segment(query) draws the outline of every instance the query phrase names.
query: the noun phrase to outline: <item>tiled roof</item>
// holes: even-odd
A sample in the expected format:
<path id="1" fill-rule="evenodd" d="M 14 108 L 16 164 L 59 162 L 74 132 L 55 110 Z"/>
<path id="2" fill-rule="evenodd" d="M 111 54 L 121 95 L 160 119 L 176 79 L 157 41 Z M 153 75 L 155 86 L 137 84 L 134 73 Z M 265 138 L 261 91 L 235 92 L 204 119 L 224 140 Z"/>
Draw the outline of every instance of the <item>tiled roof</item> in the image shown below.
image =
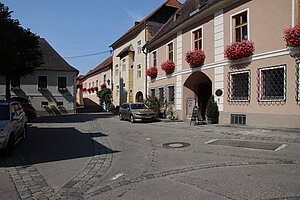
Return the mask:
<path id="1" fill-rule="evenodd" d="M 108 68 L 112 66 L 112 56 L 108 58 L 96 67 L 88 72 L 87 74 L 82 77 L 82 80 L 87 78 L 92 75 L 106 68 Z"/>
<path id="2" fill-rule="evenodd" d="M 197 9 L 198 13 L 199 13 L 215 4 L 221 0 L 186 0 L 185 2 L 173 15 L 160 29 L 154 36 L 151 41 L 146 45 L 148 45 L 152 43 L 156 40 L 170 31 L 176 27 L 184 22 L 191 17 L 191 13 L 195 12 Z M 174 21 L 175 17 L 176 15 L 176 21 L 175 19 Z"/>
<path id="3" fill-rule="evenodd" d="M 141 25 L 152 16 L 160 9 L 164 6 L 174 7 L 176 8 L 180 8 L 182 4 L 176 0 L 168 0 L 164 3 L 149 15 L 137 24 L 135 25 L 130 29 L 116 41 L 111 45 L 111 47 L 119 41 L 129 33 L 133 31 L 133 30 Z"/>
<path id="4" fill-rule="evenodd" d="M 44 38 L 38 38 L 40 45 L 40 49 L 43 55 L 43 57 L 42 59 L 44 63 L 39 67 L 38 66 L 37 70 L 49 70 L 54 71 L 52 70 L 59 71 L 74 71 L 78 73 L 79 71 L 67 63 L 52 47 Z"/>
<path id="5" fill-rule="evenodd" d="M 82 77 L 83 79 L 84 75 L 81 75 L 77 77 L 76 80 L 76 85 L 78 86 L 82 86 L 83 84 Z"/>

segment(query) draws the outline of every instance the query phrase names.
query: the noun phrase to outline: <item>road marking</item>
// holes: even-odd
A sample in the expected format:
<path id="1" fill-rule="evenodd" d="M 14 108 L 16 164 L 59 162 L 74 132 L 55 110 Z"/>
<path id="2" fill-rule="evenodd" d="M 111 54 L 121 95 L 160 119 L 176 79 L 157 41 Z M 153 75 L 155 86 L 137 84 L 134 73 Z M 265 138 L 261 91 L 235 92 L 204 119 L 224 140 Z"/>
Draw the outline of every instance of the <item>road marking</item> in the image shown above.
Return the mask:
<path id="1" fill-rule="evenodd" d="M 273 151 L 278 151 L 288 146 L 285 144 L 283 144 L 276 149 Z"/>
<path id="2" fill-rule="evenodd" d="M 120 173 L 116 175 L 110 180 L 115 180 L 124 175 L 123 173 Z"/>
<path id="3" fill-rule="evenodd" d="M 211 140 L 205 143 L 205 144 L 209 144 L 218 140 L 219 139 L 213 139 L 215 140 Z"/>

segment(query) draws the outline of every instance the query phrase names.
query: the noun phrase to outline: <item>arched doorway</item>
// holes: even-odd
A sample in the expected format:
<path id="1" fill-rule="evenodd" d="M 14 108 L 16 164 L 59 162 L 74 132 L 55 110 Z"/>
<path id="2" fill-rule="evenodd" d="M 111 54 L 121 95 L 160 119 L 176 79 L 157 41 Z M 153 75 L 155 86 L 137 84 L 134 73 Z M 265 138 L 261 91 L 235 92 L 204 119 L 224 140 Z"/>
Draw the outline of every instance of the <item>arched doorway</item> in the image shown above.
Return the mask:
<path id="1" fill-rule="evenodd" d="M 137 91 L 136 98 L 136 102 L 138 103 L 139 102 L 143 102 L 143 93 L 139 91 L 138 93 Z"/>
<path id="2" fill-rule="evenodd" d="M 186 109 L 187 109 L 186 113 L 188 118 L 190 110 L 192 110 L 193 109 L 189 107 L 192 107 L 196 105 L 199 107 L 199 111 L 203 120 L 205 120 L 205 114 L 208 100 L 209 100 L 212 94 L 212 83 L 209 77 L 205 74 L 202 72 L 199 71 L 192 73 L 187 79 L 184 84 L 184 89 L 188 90 L 189 97 L 187 99 L 187 105 Z"/>

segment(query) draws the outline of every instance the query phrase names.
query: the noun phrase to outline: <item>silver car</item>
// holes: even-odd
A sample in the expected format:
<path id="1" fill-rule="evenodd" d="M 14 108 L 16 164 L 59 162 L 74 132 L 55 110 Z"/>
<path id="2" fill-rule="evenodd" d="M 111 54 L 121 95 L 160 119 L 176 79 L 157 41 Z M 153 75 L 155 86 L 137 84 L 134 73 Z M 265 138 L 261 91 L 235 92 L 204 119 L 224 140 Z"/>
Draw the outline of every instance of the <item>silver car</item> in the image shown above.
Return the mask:
<path id="1" fill-rule="evenodd" d="M 148 108 L 145 104 L 141 103 L 124 103 L 120 108 L 119 112 L 119 116 L 120 120 L 127 119 L 131 121 L 133 124 L 135 121 L 152 120 L 156 120 L 156 114 L 152 109 Z"/>
<path id="2" fill-rule="evenodd" d="M 27 130 L 26 117 L 24 112 L 20 103 L 15 101 L 0 101 L 0 150 L 4 149 L 8 152 L 10 152 L 15 144 L 17 144 L 21 139 L 25 139 L 26 138 Z"/>

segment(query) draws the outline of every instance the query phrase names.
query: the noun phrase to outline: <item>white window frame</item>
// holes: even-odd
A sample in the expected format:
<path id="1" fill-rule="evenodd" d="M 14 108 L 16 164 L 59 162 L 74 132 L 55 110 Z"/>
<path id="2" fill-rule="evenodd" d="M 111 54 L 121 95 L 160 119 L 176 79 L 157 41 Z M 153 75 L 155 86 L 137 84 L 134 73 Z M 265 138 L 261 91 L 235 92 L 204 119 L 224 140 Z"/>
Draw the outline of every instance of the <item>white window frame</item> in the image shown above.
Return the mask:
<path id="1" fill-rule="evenodd" d="M 247 26 L 248 40 L 250 40 L 251 39 L 250 34 L 250 16 L 249 18 L 250 13 L 249 8 L 245 8 L 247 9 L 242 10 L 231 15 L 230 16 L 230 43 L 234 42 L 233 41 L 233 18 L 238 15 L 244 12 L 247 12 Z"/>
<path id="2" fill-rule="evenodd" d="M 137 67 L 137 79 L 141 79 L 142 77 L 142 68 L 141 64 L 138 64 Z"/>
<path id="3" fill-rule="evenodd" d="M 140 39 L 137 43 L 137 53 L 138 55 L 141 54 L 142 50 L 142 42 Z"/>
<path id="4" fill-rule="evenodd" d="M 120 74 L 118 73 L 119 69 L 118 65 L 119 64 L 115 65 L 115 75 L 118 76 Z"/>
<path id="5" fill-rule="evenodd" d="M 174 84 L 171 84 L 166 86 L 167 88 L 167 90 L 166 99 L 169 104 L 175 104 L 176 95 L 175 92 L 175 88 Z M 170 102 L 170 97 L 169 99 L 170 92 L 169 91 L 169 87 L 173 87 L 174 89 L 174 101 Z"/>
<path id="6" fill-rule="evenodd" d="M 191 29 L 190 35 L 191 41 L 191 45 L 190 50 L 193 51 L 194 50 L 193 47 L 194 43 L 193 45 L 194 41 L 193 40 L 194 36 L 193 38 L 193 32 L 197 31 L 201 29 L 202 29 L 202 40 L 201 38 L 202 46 L 202 50 L 204 50 L 204 36 L 203 38 L 204 32 L 203 25 L 202 25 L 198 27 L 192 30 Z"/>
<path id="7" fill-rule="evenodd" d="M 39 89 L 39 85 L 38 78 L 40 76 L 46 76 L 47 78 L 47 85 L 46 89 L 48 89 L 49 82 L 48 79 L 49 81 L 48 75 L 39 74 L 41 75 L 37 75 L 37 91 Z"/>
<path id="8" fill-rule="evenodd" d="M 171 41 L 166 44 L 166 60 L 169 60 L 169 56 L 168 45 L 172 43 L 173 43 L 173 61 L 175 64 L 175 44 L 174 40 Z"/>
<path id="9" fill-rule="evenodd" d="M 279 102 L 286 101 L 286 86 L 287 82 L 286 77 L 286 65 L 277 65 L 279 66 L 267 67 L 258 69 L 259 71 L 259 101 L 262 102 Z M 274 69 L 278 69 L 279 68 L 283 68 L 284 70 L 284 98 L 282 99 L 262 99 L 262 71 L 270 70 Z"/>
<path id="10" fill-rule="evenodd" d="M 232 102 L 246 102 L 250 101 L 251 89 L 251 74 L 249 70 L 246 71 L 232 72 L 229 73 L 229 101 Z M 232 97 L 233 91 L 233 87 L 232 82 L 233 84 L 232 75 L 240 74 L 244 74 L 242 73 L 248 73 L 248 98 L 244 100 L 237 100 L 233 99 L 233 95 Z"/>
<path id="11" fill-rule="evenodd" d="M 152 62 L 152 66 L 154 66 L 154 58 L 153 54 L 156 53 L 156 65 L 159 65 L 158 64 L 158 55 L 157 50 L 155 50 L 151 52 L 152 61 L 150 62 Z M 158 66 L 156 66 L 156 67 L 157 67 Z"/>

